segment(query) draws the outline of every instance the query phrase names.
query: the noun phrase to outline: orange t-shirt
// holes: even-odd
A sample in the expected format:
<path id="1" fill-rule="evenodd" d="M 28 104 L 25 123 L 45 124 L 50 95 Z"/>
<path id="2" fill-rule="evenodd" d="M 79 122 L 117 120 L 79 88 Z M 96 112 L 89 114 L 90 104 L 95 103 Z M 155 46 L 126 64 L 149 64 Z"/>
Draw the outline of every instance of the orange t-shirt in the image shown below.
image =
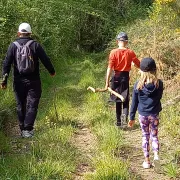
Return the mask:
<path id="1" fill-rule="evenodd" d="M 120 49 L 116 48 L 118 49 L 113 49 L 110 53 L 109 58 L 109 62 L 108 67 L 114 70 L 115 71 L 128 71 L 128 73 L 131 69 L 131 63 L 133 62 L 139 67 L 140 67 L 140 63 L 139 59 L 138 59 L 133 51 L 129 49 Z"/>

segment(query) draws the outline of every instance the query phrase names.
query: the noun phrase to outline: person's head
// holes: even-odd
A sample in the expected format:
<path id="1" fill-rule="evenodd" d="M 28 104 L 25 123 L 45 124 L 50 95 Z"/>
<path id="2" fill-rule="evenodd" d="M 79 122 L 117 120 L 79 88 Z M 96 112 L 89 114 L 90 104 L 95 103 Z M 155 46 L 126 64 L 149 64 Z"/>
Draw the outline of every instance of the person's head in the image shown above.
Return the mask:
<path id="1" fill-rule="evenodd" d="M 157 88 L 159 84 L 159 82 L 157 76 L 157 69 L 156 65 L 155 60 L 149 57 L 145 57 L 147 58 L 143 58 L 140 63 L 140 70 L 141 76 L 138 83 L 137 88 L 138 89 L 142 89 L 145 83 L 153 83 Z"/>
<path id="2" fill-rule="evenodd" d="M 32 32 L 31 30 L 31 26 L 27 23 L 21 23 L 19 26 L 18 31 L 18 35 L 19 37 L 23 37 L 30 36 Z"/>
<path id="3" fill-rule="evenodd" d="M 116 41 L 117 39 L 118 46 L 125 47 L 128 43 L 128 37 L 126 33 L 124 32 L 120 32 L 117 36 Z"/>

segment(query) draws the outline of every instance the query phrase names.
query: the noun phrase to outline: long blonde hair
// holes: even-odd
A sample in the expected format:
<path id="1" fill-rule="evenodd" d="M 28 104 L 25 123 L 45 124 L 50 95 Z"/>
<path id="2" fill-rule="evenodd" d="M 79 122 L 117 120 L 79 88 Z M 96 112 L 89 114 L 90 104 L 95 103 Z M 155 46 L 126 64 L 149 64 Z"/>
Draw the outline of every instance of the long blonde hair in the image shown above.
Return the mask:
<path id="1" fill-rule="evenodd" d="M 148 83 L 146 84 L 153 83 L 157 89 L 159 85 L 159 79 L 157 77 L 157 71 L 151 71 L 145 72 L 141 71 L 141 76 L 138 82 L 137 86 L 137 90 L 142 90 L 142 89 L 146 83 Z"/>

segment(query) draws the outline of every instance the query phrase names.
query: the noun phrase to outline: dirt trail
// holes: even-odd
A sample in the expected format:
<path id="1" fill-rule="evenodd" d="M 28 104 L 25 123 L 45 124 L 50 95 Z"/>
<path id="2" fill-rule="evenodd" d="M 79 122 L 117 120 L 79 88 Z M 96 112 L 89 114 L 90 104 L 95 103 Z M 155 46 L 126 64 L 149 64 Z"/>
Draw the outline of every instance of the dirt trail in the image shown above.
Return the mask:
<path id="1" fill-rule="evenodd" d="M 149 169 L 143 169 L 142 167 L 142 163 L 144 159 L 142 150 L 141 145 L 142 141 L 141 132 L 140 128 L 136 128 L 136 129 L 124 131 L 124 143 L 122 147 L 115 152 L 115 155 L 120 158 L 124 160 L 128 160 L 130 164 L 130 172 L 131 172 L 135 175 L 138 180 L 170 180 L 173 178 L 171 178 L 167 176 L 163 173 L 163 166 L 170 160 L 165 158 L 165 153 L 172 150 L 173 146 L 172 147 L 173 142 L 169 142 L 169 139 L 168 139 L 161 134 L 161 129 L 159 134 L 160 148 L 160 158 L 161 170 L 157 172 L 156 172 L 154 168 L 152 167 Z M 97 143 L 96 138 L 92 133 L 90 129 L 82 124 L 79 124 L 79 126 L 78 131 L 77 131 L 72 139 L 72 142 L 79 151 L 81 154 L 82 159 L 80 160 L 78 166 L 77 164 L 77 169 L 74 176 L 74 180 L 85 180 L 84 174 L 95 171 L 91 165 L 91 161 L 94 154 L 92 154 L 96 151 L 95 149 L 97 146 L 96 141 Z M 153 155 L 151 151 L 151 163 L 153 159 Z M 180 178 L 176 178 L 172 180 L 180 180 Z"/>
<path id="2" fill-rule="evenodd" d="M 160 154 L 161 162 L 160 160 L 161 166 L 161 171 L 157 172 L 155 171 L 153 167 L 152 167 L 149 169 L 143 169 L 142 167 L 142 163 L 144 159 L 142 149 L 141 150 L 142 139 L 141 130 L 139 128 L 132 130 L 128 130 L 124 132 L 124 136 L 125 142 L 124 146 L 118 150 L 118 156 L 124 159 L 128 159 L 130 164 L 130 171 L 138 177 L 138 179 L 143 180 L 168 180 L 172 179 L 163 174 L 163 165 L 166 163 L 167 159 L 163 159 L 163 152 L 164 154 L 167 150 L 167 148 L 165 144 L 165 139 L 164 139 L 159 136 L 159 140 L 161 145 Z M 152 163 L 153 156 L 152 152 L 151 155 L 151 161 Z"/>
<path id="3" fill-rule="evenodd" d="M 78 149 L 81 156 L 77 163 L 77 168 L 73 178 L 75 180 L 85 180 L 84 175 L 84 174 L 89 172 L 93 172 L 94 170 L 91 165 L 91 160 L 97 146 L 96 143 L 96 137 L 92 134 L 90 129 L 88 127 L 81 123 L 78 124 L 78 129 L 73 136 L 71 141 L 74 146 Z M 18 146 L 20 142 L 18 142 L 18 140 L 21 136 L 20 134 L 19 127 L 16 122 L 9 122 L 7 123 L 6 124 L 4 130 L 7 136 L 12 137 L 12 139 L 11 144 L 14 152 L 21 153 L 19 152 L 19 148 Z M 24 152 L 25 152 L 29 149 L 29 145 L 28 143 L 24 146 L 22 147 L 25 148 L 20 150 Z"/>
<path id="4" fill-rule="evenodd" d="M 147 169 L 143 169 L 142 166 L 143 159 L 143 155 L 141 147 L 141 132 L 140 127 L 132 130 L 123 131 L 124 143 L 122 147 L 115 152 L 116 156 L 125 160 L 129 159 L 128 160 L 130 164 L 130 171 L 136 176 L 138 180 L 170 180 L 172 179 L 163 174 L 163 170 L 157 174 L 153 168 Z M 72 142 L 79 151 L 81 158 L 78 160 L 76 172 L 75 171 L 73 180 L 86 180 L 84 176 L 88 172 L 92 173 L 94 170 L 91 163 L 92 161 L 92 157 L 94 156 L 94 152 L 96 152 L 97 142 L 96 138 L 91 131 L 85 124 L 79 123 L 78 125 L 78 129 L 72 138 Z M 161 129 L 159 130 L 160 152 L 161 163 L 162 167 L 170 160 L 165 158 L 165 154 L 167 151 L 171 151 L 177 142 L 171 142 L 165 137 L 161 133 Z M 7 124 L 8 128 L 6 130 L 7 135 L 14 137 L 12 143 L 11 141 L 14 151 L 18 151 L 16 138 L 20 137 L 19 128 L 17 124 L 12 122 Z M 28 143 L 26 148 L 23 151 L 27 151 L 28 147 Z M 180 180 L 180 178 L 176 178 L 175 180 Z"/>
<path id="5" fill-rule="evenodd" d="M 95 151 L 96 143 L 96 137 L 92 134 L 90 129 L 83 124 L 79 124 L 78 127 L 78 131 L 77 131 L 72 139 L 72 142 L 79 151 L 81 154 L 81 159 L 78 163 L 76 172 L 75 173 L 74 180 L 85 180 L 84 175 L 84 174 L 89 172 L 93 172 L 94 170 L 91 165 L 91 163 L 92 157 Z"/>

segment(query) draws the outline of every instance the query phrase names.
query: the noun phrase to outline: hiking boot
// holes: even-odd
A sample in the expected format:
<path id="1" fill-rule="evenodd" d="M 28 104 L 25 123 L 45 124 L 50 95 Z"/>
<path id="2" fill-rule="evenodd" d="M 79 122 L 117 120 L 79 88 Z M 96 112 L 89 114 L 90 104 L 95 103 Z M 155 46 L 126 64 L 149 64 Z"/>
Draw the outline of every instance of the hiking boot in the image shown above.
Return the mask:
<path id="1" fill-rule="evenodd" d="M 116 126 L 121 127 L 121 122 L 117 121 L 115 124 Z"/>
<path id="2" fill-rule="evenodd" d="M 145 160 L 142 165 L 144 169 L 149 169 L 151 166 L 149 162 L 148 164 Z"/>
<path id="3" fill-rule="evenodd" d="M 25 138 L 29 138 L 33 137 L 34 133 L 34 131 L 32 130 L 30 131 L 26 130 L 22 130 L 21 135 L 21 136 Z"/>

